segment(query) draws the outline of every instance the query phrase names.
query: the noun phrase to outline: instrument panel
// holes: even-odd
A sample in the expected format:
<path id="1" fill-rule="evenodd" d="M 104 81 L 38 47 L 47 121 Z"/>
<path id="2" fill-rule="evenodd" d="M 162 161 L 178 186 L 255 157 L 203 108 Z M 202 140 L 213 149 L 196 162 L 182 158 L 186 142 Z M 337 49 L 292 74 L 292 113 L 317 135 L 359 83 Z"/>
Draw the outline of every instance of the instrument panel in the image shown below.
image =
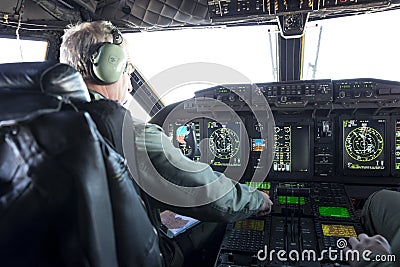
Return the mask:
<path id="1" fill-rule="evenodd" d="M 400 171 L 400 103 L 397 99 L 400 92 L 400 83 L 396 82 L 372 79 L 355 79 L 351 80 L 323 80 L 299 81 L 250 84 L 232 84 L 216 86 L 196 92 L 195 97 L 177 104 L 167 114 L 159 113 L 151 121 L 162 125 L 173 141 L 174 145 L 180 148 L 185 155 L 193 151 L 184 140 L 189 131 L 185 130 L 188 124 L 194 125 L 196 146 L 194 160 L 207 163 L 216 170 L 223 172 L 227 169 L 234 174 L 236 167 L 241 174 L 240 181 L 262 181 L 266 179 L 286 181 L 323 181 L 370 184 L 397 184 Z"/>
<path id="2" fill-rule="evenodd" d="M 393 187 L 400 183 L 400 110 L 400 83 L 373 79 L 297 81 L 274 83 L 220 85 L 196 92 L 194 98 L 169 106 L 166 113 L 160 112 L 150 121 L 162 126 L 176 146 L 186 155 L 189 151 L 197 151 L 194 160 L 206 163 L 216 170 L 235 180 L 268 193 L 274 204 L 271 213 L 265 217 L 251 217 L 245 220 L 228 224 L 215 263 L 215 267 L 232 266 L 301 266 L 316 267 L 349 266 L 342 252 L 349 237 L 362 233 L 359 214 L 363 199 L 351 198 L 346 189 L 350 186 Z M 181 140 L 187 140 L 190 135 L 195 136 L 191 145 L 187 142 L 184 147 Z M 300 252 L 314 258 L 301 259 L 295 258 Z M 285 251 L 285 255 L 277 255 L 276 251 Z M 326 252 L 336 250 L 334 257 Z M 358 203 L 356 210 L 353 203 Z"/>

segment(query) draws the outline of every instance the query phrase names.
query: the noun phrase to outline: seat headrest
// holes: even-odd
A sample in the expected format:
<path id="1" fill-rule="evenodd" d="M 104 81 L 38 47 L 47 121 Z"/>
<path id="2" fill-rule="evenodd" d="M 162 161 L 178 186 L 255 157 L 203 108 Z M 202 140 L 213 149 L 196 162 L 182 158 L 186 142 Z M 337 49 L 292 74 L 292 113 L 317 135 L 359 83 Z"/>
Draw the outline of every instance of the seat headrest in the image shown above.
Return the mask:
<path id="1" fill-rule="evenodd" d="M 89 93 L 85 83 L 81 75 L 72 67 L 66 64 L 55 61 L 45 61 L 41 62 L 33 62 L 11 63 L 0 64 L 0 91 L 30 92 L 34 91 L 68 98 L 74 101 L 90 101 Z"/>

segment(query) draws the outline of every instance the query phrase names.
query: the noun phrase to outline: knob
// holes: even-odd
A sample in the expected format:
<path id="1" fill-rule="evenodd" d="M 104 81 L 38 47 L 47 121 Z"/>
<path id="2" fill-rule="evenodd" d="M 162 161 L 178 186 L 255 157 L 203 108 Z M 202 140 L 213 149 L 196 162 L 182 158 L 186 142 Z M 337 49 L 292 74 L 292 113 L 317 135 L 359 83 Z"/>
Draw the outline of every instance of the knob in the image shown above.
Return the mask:
<path id="1" fill-rule="evenodd" d="M 368 97 L 372 97 L 372 92 L 368 90 L 366 91 L 365 92 L 365 96 Z"/>
<path id="2" fill-rule="evenodd" d="M 281 102 L 286 102 L 287 101 L 287 97 L 285 96 L 281 96 L 280 99 Z"/>
<path id="3" fill-rule="evenodd" d="M 344 91 L 340 91 L 339 94 L 339 98 L 345 98 L 346 95 Z"/>
<path id="4" fill-rule="evenodd" d="M 229 101 L 231 102 L 235 102 L 236 98 L 235 95 L 231 95 L 233 94 L 229 95 Z"/>

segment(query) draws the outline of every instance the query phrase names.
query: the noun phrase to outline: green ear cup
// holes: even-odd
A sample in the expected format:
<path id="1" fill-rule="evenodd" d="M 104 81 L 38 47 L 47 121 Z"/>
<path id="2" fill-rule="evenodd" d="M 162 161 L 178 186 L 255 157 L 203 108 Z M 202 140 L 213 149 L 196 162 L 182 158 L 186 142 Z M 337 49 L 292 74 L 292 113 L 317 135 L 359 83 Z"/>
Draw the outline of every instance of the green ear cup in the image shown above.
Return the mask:
<path id="1" fill-rule="evenodd" d="M 92 68 L 93 76 L 102 82 L 106 84 L 110 84 L 116 82 L 120 78 L 126 67 L 127 58 L 123 49 L 119 46 L 115 44 L 105 43 L 100 46 L 95 53 L 91 56 Z"/>

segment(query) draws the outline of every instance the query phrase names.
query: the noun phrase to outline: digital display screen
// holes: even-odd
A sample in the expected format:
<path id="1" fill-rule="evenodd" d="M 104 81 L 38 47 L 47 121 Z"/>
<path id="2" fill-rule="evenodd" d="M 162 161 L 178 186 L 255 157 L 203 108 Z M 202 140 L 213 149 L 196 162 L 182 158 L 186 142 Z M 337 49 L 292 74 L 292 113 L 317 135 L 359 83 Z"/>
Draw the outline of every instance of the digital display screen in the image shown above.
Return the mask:
<path id="1" fill-rule="evenodd" d="M 257 138 L 256 139 L 252 139 L 252 151 L 257 152 L 262 152 L 265 148 L 266 150 L 266 144 L 265 139 Z"/>
<path id="2" fill-rule="evenodd" d="M 304 205 L 305 203 L 305 198 L 303 197 L 288 196 L 278 196 L 278 200 L 279 204 L 284 205 L 286 204 L 297 205 L 299 204 L 299 198 L 300 200 L 300 205 Z"/>
<path id="3" fill-rule="evenodd" d="M 335 237 L 346 237 L 348 238 L 354 236 L 352 237 L 356 237 L 358 236 L 356 232 L 355 227 L 352 225 L 331 224 L 322 224 L 322 231 L 324 236 Z"/>
<path id="4" fill-rule="evenodd" d="M 179 123 L 177 122 L 169 125 L 169 136 L 171 140 L 175 147 L 179 148 L 183 154 L 187 156 L 192 154 L 192 148 L 190 144 L 189 135 L 190 135 L 190 131 L 194 131 L 194 135 L 196 143 L 196 150 L 192 156 L 194 161 L 199 161 L 200 157 L 200 153 L 198 148 L 200 141 L 200 124 L 197 122 L 183 123 Z"/>
<path id="5" fill-rule="evenodd" d="M 270 182 L 245 182 L 245 184 L 249 186 L 254 188 L 261 189 L 269 190 L 271 187 L 271 186 Z"/>
<path id="6" fill-rule="evenodd" d="M 398 118 L 395 123 L 395 164 L 395 170 L 400 170 L 400 121 Z"/>
<path id="7" fill-rule="evenodd" d="M 210 164 L 217 166 L 241 166 L 241 149 L 240 138 L 241 134 L 240 129 L 240 122 L 236 122 L 223 124 L 218 122 L 208 122 L 207 126 L 208 132 L 208 143 L 211 154 Z"/>
<path id="8" fill-rule="evenodd" d="M 326 217 L 345 218 L 350 218 L 350 215 L 348 209 L 344 207 L 332 206 L 319 206 L 318 209 L 320 216 Z"/>
<path id="9" fill-rule="evenodd" d="M 264 231 L 264 222 L 263 220 L 259 220 L 248 219 L 244 220 L 235 222 L 234 229 L 243 230 L 249 230 L 260 231 Z"/>
<path id="10" fill-rule="evenodd" d="M 386 165 L 386 160 L 384 151 L 385 149 L 385 126 L 386 122 L 385 119 L 370 119 L 372 120 L 364 119 L 365 120 L 357 119 L 345 119 L 342 124 L 343 128 L 343 168 L 346 170 L 384 170 Z"/>
<path id="11" fill-rule="evenodd" d="M 275 172 L 305 172 L 309 171 L 310 165 L 310 126 L 292 125 L 288 125 L 284 126 L 275 126 L 275 139 L 276 141 L 272 169 Z"/>

